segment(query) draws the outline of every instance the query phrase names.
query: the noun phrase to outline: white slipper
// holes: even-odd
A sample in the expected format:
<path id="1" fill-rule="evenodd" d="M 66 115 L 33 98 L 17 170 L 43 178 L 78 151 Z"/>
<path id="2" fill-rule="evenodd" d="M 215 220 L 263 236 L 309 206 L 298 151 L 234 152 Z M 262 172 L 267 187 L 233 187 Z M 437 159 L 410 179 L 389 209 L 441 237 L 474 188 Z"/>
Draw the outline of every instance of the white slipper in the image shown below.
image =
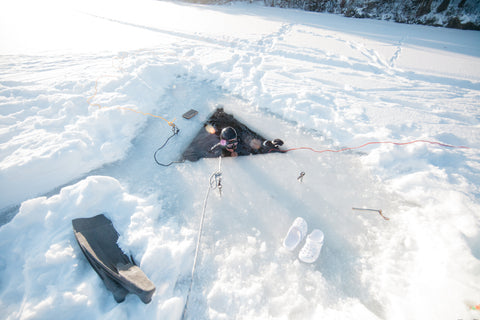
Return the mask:
<path id="1" fill-rule="evenodd" d="M 283 246 L 287 249 L 291 251 L 293 251 L 304 238 L 306 236 L 308 228 L 307 225 L 306 221 L 302 218 L 301 217 L 297 217 L 294 221 L 289 229 L 287 234 L 283 242 Z"/>
<path id="2" fill-rule="evenodd" d="M 316 261 L 319 255 L 322 248 L 324 239 L 324 235 L 322 231 L 318 229 L 315 229 L 307 236 L 305 244 L 299 253 L 299 259 L 306 263 L 312 263 Z"/>

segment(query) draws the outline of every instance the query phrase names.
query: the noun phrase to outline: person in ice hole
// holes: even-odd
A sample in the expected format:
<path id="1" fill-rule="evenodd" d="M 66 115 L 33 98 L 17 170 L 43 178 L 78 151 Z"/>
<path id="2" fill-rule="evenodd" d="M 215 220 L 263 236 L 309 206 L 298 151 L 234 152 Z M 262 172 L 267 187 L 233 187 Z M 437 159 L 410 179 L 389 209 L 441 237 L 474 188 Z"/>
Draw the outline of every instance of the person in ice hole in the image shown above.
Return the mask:
<path id="1" fill-rule="evenodd" d="M 220 136 L 220 140 L 219 145 L 221 146 L 222 150 L 222 156 L 229 156 L 234 157 L 238 156 L 236 150 L 238 143 L 237 137 L 237 133 L 234 128 L 230 127 L 226 127 L 221 131 Z"/>
<path id="2" fill-rule="evenodd" d="M 219 142 L 210 149 L 213 150 L 217 148 L 217 147 L 221 147 L 222 153 L 222 157 L 234 157 L 238 156 L 236 149 L 238 145 L 238 140 L 237 133 L 235 129 L 231 127 L 225 127 L 221 132 L 219 138 L 220 138 L 220 142 Z M 209 131 L 208 128 L 207 131 Z"/>

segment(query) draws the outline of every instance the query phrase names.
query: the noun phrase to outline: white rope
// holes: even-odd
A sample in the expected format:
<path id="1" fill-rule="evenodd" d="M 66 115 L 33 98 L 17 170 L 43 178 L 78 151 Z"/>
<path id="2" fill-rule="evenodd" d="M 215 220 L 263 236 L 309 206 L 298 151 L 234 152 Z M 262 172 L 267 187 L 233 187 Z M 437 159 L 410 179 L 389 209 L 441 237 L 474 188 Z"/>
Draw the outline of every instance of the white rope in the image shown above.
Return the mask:
<path id="1" fill-rule="evenodd" d="M 201 240 L 207 204 L 208 198 L 211 190 L 218 188 L 221 196 L 221 187 L 222 189 L 221 180 L 221 155 L 219 158 L 219 165 L 218 170 L 213 173 L 212 174 L 209 179 L 209 186 L 204 200 L 200 225 L 198 232 L 197 240 L 194 258 L 193 265 L 191 273 L 191 279 L 189 288 L 186 299 L 181 319 L 184 320 L 186 316 L 187 309 L 190 295 L 193 285 L 195 272 Z"/>

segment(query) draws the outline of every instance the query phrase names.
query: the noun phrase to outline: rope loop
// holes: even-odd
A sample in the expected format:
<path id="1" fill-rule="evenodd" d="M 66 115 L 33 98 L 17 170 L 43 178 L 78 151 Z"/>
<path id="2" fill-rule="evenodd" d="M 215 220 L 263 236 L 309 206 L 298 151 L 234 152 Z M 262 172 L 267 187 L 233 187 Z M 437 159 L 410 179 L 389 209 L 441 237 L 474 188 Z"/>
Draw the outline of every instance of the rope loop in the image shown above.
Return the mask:
<path id="1" fill-rule="evenodd" d="M 222 173 L 219 171 L 217 171 L 213 173 L 210 178 L 210 188 L 213 190 L 219 188 L 221 188 L 221 179 Z"/>
<path id="2" fill-rule="evenodd" d="M 220 197 L 222 194 L 222 175 L 221 171 L 217 171 L 213 173 L 210 178 L 210 189 L 213 190 L 218 189 L 219 191 Z"/>
<path id="3" fill-rule="evenodd" d="M 174 124 L 173 123 L 172 129 L 172 133 L 166 140 L 154 153 L 154 159 L 157 164 L 164 167 L 167 167 L 173 164 L 174 163 L 182 163 L 186 160 L 176 161 L 172 161 L 166 164 L 165 164 L 161 162 L 157 159 L 157 153 L 165 147 L 170 140 L 172 138 L 179 133 L 180 129 Z"/>

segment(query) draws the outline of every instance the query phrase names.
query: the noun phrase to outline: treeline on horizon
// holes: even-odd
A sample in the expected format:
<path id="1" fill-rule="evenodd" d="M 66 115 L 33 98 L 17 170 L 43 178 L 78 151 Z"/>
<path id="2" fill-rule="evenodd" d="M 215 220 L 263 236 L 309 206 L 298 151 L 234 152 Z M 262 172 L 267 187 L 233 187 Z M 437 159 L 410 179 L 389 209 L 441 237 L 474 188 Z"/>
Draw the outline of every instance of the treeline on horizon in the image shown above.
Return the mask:
<path id="1" fill-rule="evenodd" d="M 459 29 L 474 30 L 480 30 L 480 0 L 263 0 L 266 6 L 285 8 L 293 8 L 316 12 L 325 12 L 343 15 L 347 17 L 377 19 L 393 21 L 401 23 L 419 24 Z M 183 0 L 189 2 L 209 4 L 221 4 L 232 2 L 231 0 Z M 251 2 L 253 0 L 245 0 Z"/>

